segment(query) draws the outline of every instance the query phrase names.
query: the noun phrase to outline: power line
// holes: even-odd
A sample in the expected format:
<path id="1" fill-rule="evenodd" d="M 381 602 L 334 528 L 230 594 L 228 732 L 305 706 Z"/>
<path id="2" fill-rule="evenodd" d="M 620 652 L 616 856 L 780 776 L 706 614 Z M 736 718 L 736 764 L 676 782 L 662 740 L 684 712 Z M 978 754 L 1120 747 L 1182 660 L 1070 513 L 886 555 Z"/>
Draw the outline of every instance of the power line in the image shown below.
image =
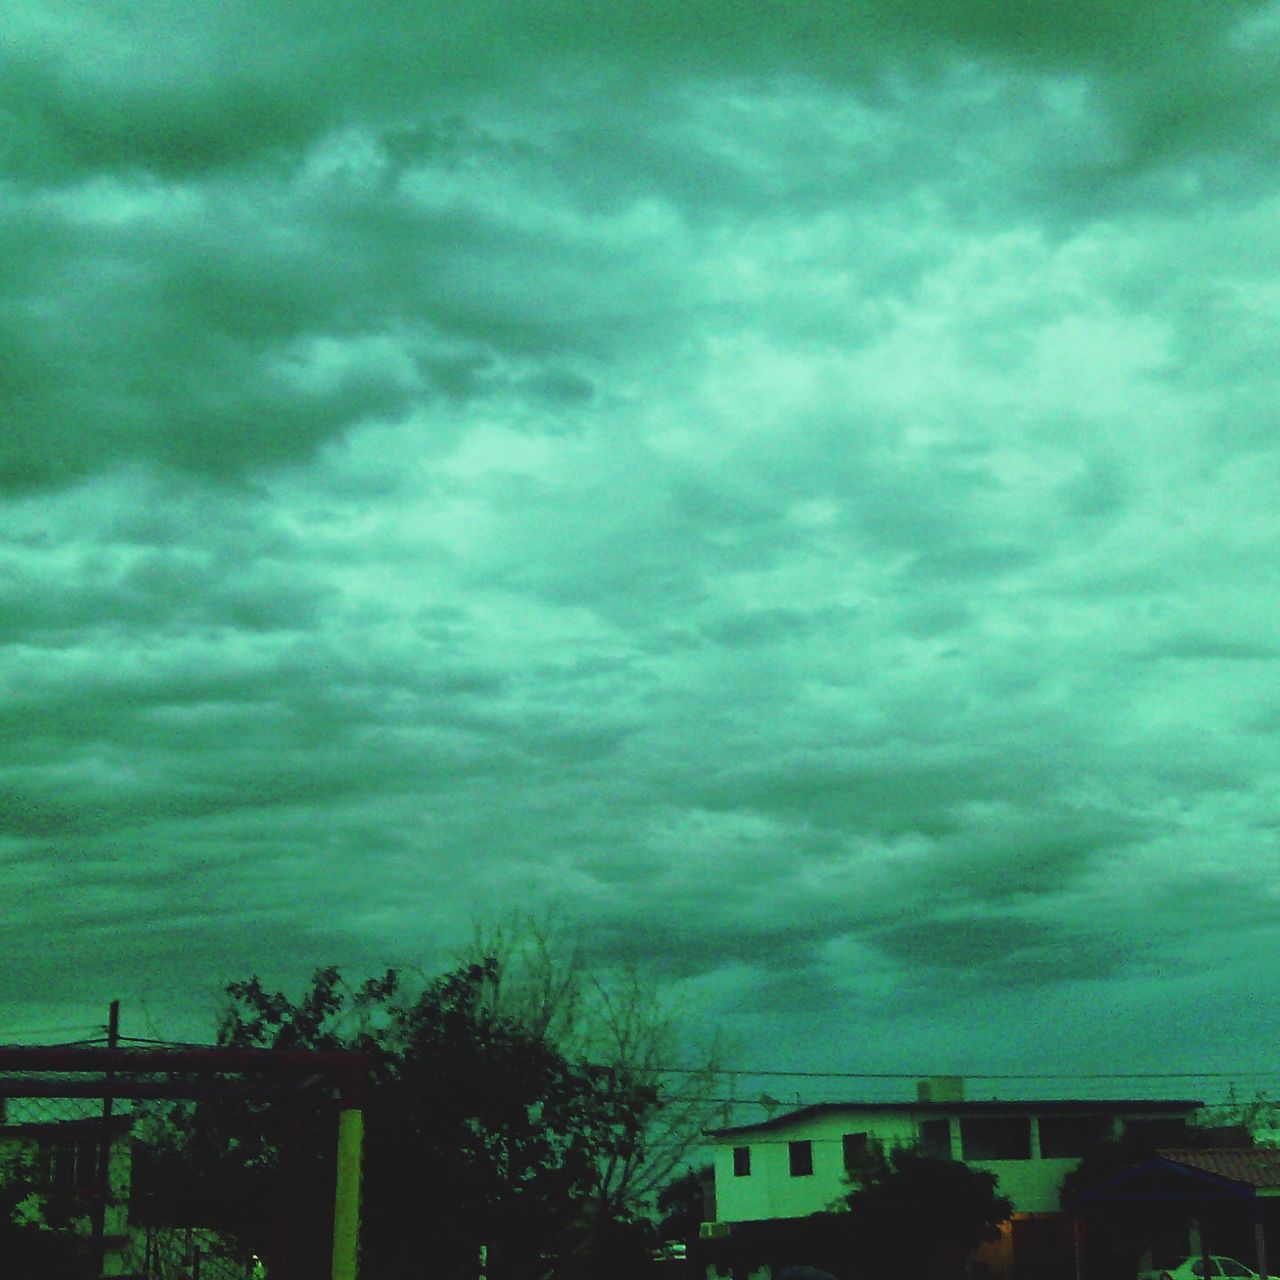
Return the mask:
<path id="1" fill-rule="evenodd" d="M 879 1080 L 921 1080 L 955 1076 L 967 1081 L 1046 1080 L 1050 1081 L 1071 1080 L 1222 1079 L 1238 1079 L 1250 1077 L 1280 1077 L 1280 1069 L 1253 1068 L 1227 1071 L 1213 1070 L 1126 1072 L 985 1073 L 975 1072 L 857 1072 L 841 1071 L 721 1069 L 704 1067 L 652 1067 L 646 1069 L 657 1074 L 703 1075 L 723 1077 Z"/>
<path id="2" fill-rule="evenodd" d="M 62 1035 L 85 1031 L 103 1031 L 103 1024 L 80 1024 L 68 1026 L 33 1028 L 29 1028 L 0 1032 L 0 1037 L 16 1037 L 42 1035 Z"/>
<path id="3" fill-rule="evenodd" d="M 118 1038 L 121 1044 L 127 1043 L 177 1049 L 216 1049 L 220 1047 L 206 1042 L 195 1042 L 132 1036 L 120 1036 Z"/>
<path id="4" fill-rule="evenodd" d="M 900 1107 L 912 1104 L 890 1099 L 862 1099 L 852 1100 L 845 1098 L 791 1099 L 765 1099 L 740 1096 L 662 1094 L 663 1102 L 699 1103 L 745 1107 L 758 1107 L 780 1111 L 791 1111 L 813 1107 L 888 1106 Z M 1074 1097 L 1070 1099 L 1006 1097 L 997 1098 L 964 1099 L 952 1103 L 930 1104 L 943 1107 L 963 1107 L 976 1101 L 988 1105 L 997 1103 L 1021 1106 L 1050 1105 L 1064 1101 L 1100 1105 L 1105 1103 L 1162 1101 L 1166 1099 L 1126 1098 L 1094 1097 Z M 1223 1106 L 1233 1101 L 1225 1095 L 1213 1102 L 1204 1102 L 1209 1107 Z"/>

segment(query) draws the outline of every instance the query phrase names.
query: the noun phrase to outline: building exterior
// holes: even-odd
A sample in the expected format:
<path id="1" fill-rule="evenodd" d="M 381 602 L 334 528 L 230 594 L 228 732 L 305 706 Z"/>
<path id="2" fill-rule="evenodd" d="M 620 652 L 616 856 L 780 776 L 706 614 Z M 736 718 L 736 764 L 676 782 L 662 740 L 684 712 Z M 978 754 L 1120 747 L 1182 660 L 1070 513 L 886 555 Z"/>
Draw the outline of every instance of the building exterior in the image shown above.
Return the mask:
<path id="1" fill-rule="evenodd" d="M 95 1212 L 102 1212 L 102 1275 L 122 1274 L 129 1269 L 127 1259 L 130 1242 L 128 1207 L 131 1166 L 130 1121 L 117 1117 L 109 1125 L 110 1140 L 105 1145 L 102 1119 L 70 1119 L 0 1125 L 0 1178 L 18 1178 L 33 1191 L 19 1207 L 21 1219 L 31 1226 L 65 1231 L 87 1245 L 93 1235 Z M 108 1154 L 105 1176 L 100 1175 L 104 1145 Z"/>
<path id="2" fill-rule="evenodd" d="M 1131 1167 L 1080 1194 L 1074 1207 L 1086 1220 L 1099 1209 L 1122 1208 L 1130 1225 L 1145 1241 L 1138 1274 L 1173 1267 L 1182 1257 L 1206 1254 L 1225 1256 L 1254 1268 L 1263 1280 L 1269 1275 L 1268 1242 L 1280 1238 L 1280 1149 L 1255 1145 L 1239 1147 L 1205 1147 L 1158 1150 L 1151 1159 Z M 1164 1212 L 1173 1207 L 1181 1213 Z"/>
<path id="3" fill-rule="evenodd" d="M 714 1199 L 716 1222 L 704 1224 L 703 1237 L 713 1239 L 731 1235 L 734 1225 L 800 1218 L 832 1208 L 851 1190 L 850 1176 L 864 1165 L 869 1148 L 913 1148 L 924 1154 L 959 1161 L 997 1175 L 999 1192 L 1011 1200 L 1015 1214 L 1006 1241 L 983 1259 L 993 1273 L 1010 1272 L 1016 1238 L 1025 1240 L 1024 1252 L 1043 1248 L 1047 1237 L 1060 1233 L 1059 1189 L 1064 1178 L 1094 1144 L 1146 1124 L 1189 1124 L 1202 1104 L 1192 1100 L 967 1100 L 962 1080 L 950 1077 L 921 1082 L 913 1102 L 827 1103 L 803 1108 L 759 1122 L 714 1130 L 708 1135 L 714 1144 Z"/>

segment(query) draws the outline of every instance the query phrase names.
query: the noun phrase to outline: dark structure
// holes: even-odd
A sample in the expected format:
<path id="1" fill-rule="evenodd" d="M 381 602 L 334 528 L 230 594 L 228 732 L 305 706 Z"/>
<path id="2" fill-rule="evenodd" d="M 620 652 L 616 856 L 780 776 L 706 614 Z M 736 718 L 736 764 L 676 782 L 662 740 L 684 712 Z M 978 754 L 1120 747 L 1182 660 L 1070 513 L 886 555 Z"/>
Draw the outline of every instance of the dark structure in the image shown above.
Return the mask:
<path id="1" fill-rule="evenodd" d="M 1224 1254 L 1254 1265 L 1263 1280 L 1268 1278 L 1267 1238 L 1280 1239 L 1280 1148 L 1161 1149 L 1154 1158 L 1075 1196 L 1071 1207 L 1078 1224 L 1077 1276 L 1099 1269 L 1088 1265 L 1088 1240 L 1121 1232 L 1130 1242 L 1143 1236 L 1152 1252 L 1185 1252 L 1189 1229 L 1195 1229 L 1201 1255 Z"/>
<path id="2" fill-rule="evenodd" d="M 44 1203 L 47 1220 L 21 1235 L 48 1245 L 55 1235 L 66 1244 L 67 1276 L 118 1274 L 121 1250 L 133 1229 L 146 1233 L 149 1246 L 166 1183 L 137 1132 L 138 1103 L 183 1103 L 224 1105 L 232 1115 L 256 1107 L 255 1118 L 272 1112 L 282 1118 L 283 1135 L 273 1183 L 264 1184 L 275 1220 L 266 1233 L 274 1280 L 288 1280 L 301 1243 L 306 1242 L 335 1280 L 354 1280 L 358 1246 L 363 1094 L 368 1067 L 364 1054 L 349 1052 L 251 1050 L 193 1047 L 123 1047 L 112 1045 L 0 1047 L 0 1152 L 11 1158 L 8 1173 L 20 1199 L 29 1181 Z M 309 1201 L 300 1195 L 299 1147 L 309 1137 L 327 1144 L 327 1182 Z M 331 1117 L 333 1123 L 308 1134 L 306 1116 Z M 91 1223 L 86 1249 L 75 1221 L 88 1214 Z M 85 1102 L 95 1104 L 99 1114 L 86 1113 Z M 37 1272 L 56 1280 L 48 1267 Z"/>

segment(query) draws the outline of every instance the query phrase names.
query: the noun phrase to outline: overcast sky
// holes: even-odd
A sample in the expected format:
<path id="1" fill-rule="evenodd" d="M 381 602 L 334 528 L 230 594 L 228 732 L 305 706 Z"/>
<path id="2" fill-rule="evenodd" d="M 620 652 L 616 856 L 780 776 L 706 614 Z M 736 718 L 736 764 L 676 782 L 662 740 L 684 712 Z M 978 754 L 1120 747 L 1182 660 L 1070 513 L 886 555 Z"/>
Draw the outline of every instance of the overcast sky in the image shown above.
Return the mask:
<path id="1" fill-rule="evenodd" d="M 722 1028 L 744 1067 L 898 1072 L 1210 1071 L 1276 1084 L 1280 882 L 1280 502 L 1280 6 L 1255 0 L 794 0 L 790 3 L 221 0 L 34 0 L 6 11 L 0 57 L 0 633 L 4 1035 L 90 1024 L 119 996 L 128 1034 L 208 1035 L 219 985 L 251 973 L 294 985 L 317 965 L 432 964 L 493 912 L 556 907 L 605 965 L 638 957 L 701 1028 Z M 866 1091 L 803 1085 L 805 1099 Z"/>

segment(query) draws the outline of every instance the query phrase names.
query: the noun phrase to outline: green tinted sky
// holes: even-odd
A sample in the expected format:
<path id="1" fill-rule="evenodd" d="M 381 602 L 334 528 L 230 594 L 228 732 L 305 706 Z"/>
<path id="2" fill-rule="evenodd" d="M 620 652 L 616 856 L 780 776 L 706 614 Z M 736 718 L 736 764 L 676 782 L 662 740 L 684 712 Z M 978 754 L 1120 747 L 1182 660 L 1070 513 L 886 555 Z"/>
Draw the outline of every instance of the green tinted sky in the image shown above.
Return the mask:
<path id="1" fill-rule="evenodd" d="M 1247 0 L 868 0 L 864 4 L 204 2 L 128 4 L 33 0 L 6 15 L 0 51 L 0 716 L 6 1018 L 0 1031 L 86 1022 L 119 995 L 133 1033 L 190 1034 L 205 1026 L 219 983 L 254 971 L 291 983 L 317 964 L 435 963 L 483 913 L 555 905 L 604 963 L 639 956 L 702 1025 L 736 1036 L 744 1065 L 916 1071 L 1273 1070 L 1280 885 L 1277 592 L 1280 6 Z"/>

